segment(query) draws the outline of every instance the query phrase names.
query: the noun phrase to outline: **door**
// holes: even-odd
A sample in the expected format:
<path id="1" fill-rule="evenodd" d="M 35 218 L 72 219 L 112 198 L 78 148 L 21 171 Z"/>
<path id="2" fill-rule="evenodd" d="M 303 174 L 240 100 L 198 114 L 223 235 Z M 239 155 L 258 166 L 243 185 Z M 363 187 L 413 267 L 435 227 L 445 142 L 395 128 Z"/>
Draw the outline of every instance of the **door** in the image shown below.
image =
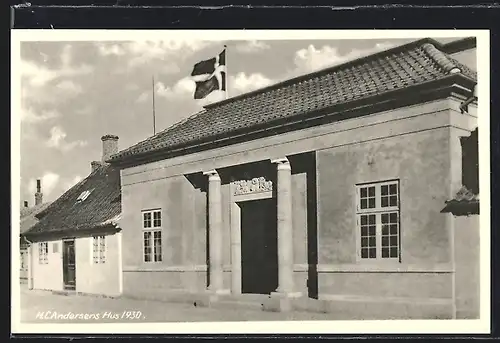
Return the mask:
<path id="1" fill-rule="evenodd" d="M 70 290 L 74 290 L 76 287 L 76 275 L 75 252 L 75 240 L 64 240 L 63 243 L 63 275 L 64 289 Z"/>
<path id="2" fill-rule="evenodd" d="M 275 199 L 248 201 L 240 203 L 241 209 L 241 245 L 242 253 L 241 257 L 242 267 L 242 293 L 269 294 L 277 289 L 278 283 L 277 239 L 276 216 L 276 204 Z"/>

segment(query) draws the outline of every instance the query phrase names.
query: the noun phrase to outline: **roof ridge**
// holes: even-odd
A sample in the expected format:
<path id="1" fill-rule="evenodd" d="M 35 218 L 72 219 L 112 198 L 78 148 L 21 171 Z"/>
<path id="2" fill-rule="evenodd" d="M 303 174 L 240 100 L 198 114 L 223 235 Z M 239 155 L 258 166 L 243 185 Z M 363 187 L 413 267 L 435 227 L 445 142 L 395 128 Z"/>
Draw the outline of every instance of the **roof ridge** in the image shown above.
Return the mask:
<path id="1" fill-rule="evenodd" d="M 152 136 L 147 137 L 147 138 L 142 140 L 127 148 L 117 152 L 116 154 L 111 155 L 110 160 L 114 159 L 114 157 L 120 155 L 125 151 L 133 148 L 145 142 L 151 141 L 170 131 L 191 119 L 206 112 L 208 112 L 204 108 L 199 111 L 192 114 L 184 118 L 168 127 Z"/>
<path id="2" fill-rule="evenodd" d="M 399 50 L 403 50 L 413 46 L 426 43 L 436 46 L 442 47 L 442 44 L 434 39 L 430 38 L 420 38 L 407 43 L 397 45 L 387 49 L 363 56 L 335 65 L 323 68 L 319 70 L 311 72 L 287 79 L 278 82 L 261 88 L 226 99 L 203 106 L 208 109 L 224 105 L 240 99 L 247 98 L 257 94 L 262 93 L 276 89 L 283 88 L 283 86 L 296 84 L 302 81 L 312 79 L 326 73 L 333 72 L 340 69 L 347 68 L 365 61 L 369 59 L 375 59 L 387 54 L 395 53 Z"/>
<path id="3" fill-rule="evenodd" d="M 452 61 L 449 56 L 440 50 L 433 44 L 427 42 L 422 45 L 422 48 L 426 54 L 434 60 L 445 72 L 449 73 L 462 72 L 457 66 L 453 59 Z"/>

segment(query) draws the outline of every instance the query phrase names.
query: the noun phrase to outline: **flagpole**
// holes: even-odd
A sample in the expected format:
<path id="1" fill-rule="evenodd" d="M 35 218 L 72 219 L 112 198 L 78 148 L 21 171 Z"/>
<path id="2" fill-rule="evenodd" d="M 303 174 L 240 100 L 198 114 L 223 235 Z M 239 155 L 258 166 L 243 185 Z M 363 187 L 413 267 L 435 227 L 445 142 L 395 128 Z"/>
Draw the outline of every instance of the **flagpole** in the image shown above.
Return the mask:
<path id="1" fill-rule="evenodd" d="M 228 99 L 228 71 L 227 67 L 228 53 L 227 46 L 228 45 L 224 44 L 225 56 L 225 67 L 226 71 L 225 72 L 225 99 Z"/>
<path id="2" fill-rule="evenodd" d="M 155 89 L 154 74 L 152 77 L 152 93 L 153 91 L 152 98 L 152 105 L 153 123 L 153 133 L 155 136 L 156 132 L 155 114 Z"/>

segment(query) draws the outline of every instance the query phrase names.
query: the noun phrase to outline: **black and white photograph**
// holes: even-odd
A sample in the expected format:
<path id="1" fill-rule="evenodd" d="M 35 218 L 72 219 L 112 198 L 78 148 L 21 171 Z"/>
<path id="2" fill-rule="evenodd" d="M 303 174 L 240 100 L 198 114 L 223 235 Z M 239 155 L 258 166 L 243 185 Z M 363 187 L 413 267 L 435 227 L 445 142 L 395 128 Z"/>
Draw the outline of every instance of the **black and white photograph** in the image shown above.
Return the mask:
<path id="1" fill-rule="evenodd" d="M 200 31 L 12 30 L 12 323 L 16 332 L 195 332 L 226 333 L 239 332 L 404 333 L 427 332 L 474 333 L 489 332 L 490 319 L 489 128 L 489 33 L 484 30 L 416 30 Z"/>

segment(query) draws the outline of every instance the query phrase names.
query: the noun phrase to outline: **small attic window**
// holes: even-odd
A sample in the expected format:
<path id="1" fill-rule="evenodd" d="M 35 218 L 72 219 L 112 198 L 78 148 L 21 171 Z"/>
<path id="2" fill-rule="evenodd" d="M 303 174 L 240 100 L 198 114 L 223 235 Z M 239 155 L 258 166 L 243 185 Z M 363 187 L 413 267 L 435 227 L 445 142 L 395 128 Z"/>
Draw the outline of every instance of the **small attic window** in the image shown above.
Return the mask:
<path id="1" fill-rule="evenodd" d="M 77 201 L 75 202 L 79 203 L 84 202 L 82 201 L 86 200 L 93 190 L 93 189 L 91 190 L 87 190 L 81 193 L 77 199 Z"/>

